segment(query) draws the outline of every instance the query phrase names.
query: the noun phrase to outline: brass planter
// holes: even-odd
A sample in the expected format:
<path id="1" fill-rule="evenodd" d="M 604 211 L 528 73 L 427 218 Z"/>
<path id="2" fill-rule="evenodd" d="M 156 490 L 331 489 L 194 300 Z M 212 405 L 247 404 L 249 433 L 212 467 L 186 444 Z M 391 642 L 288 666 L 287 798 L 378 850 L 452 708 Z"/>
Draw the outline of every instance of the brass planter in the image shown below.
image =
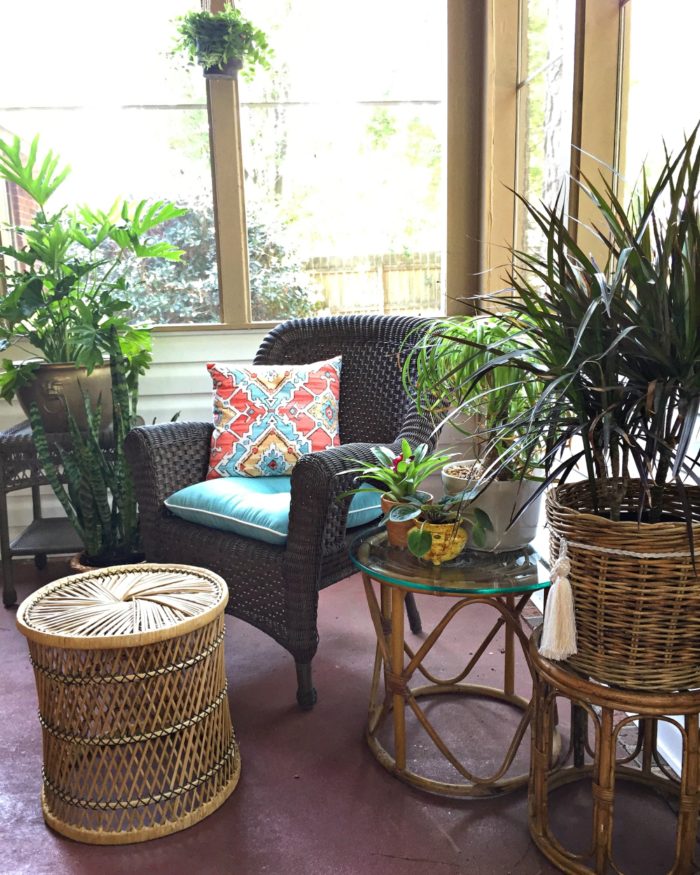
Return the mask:
<path id="1" fill-rule="evenodd" d="M 32 403 L 36 404 L 47 433 L 64 434 L 69 432 L 66 408 L 70 410 L 81 430 L 87 430 L 88 425 L 83 400 L 83 391 L 88 395 L 91 405 L 95 408 L 101 395 L 102 401 L 102 432 L 112 424 L 112 389 L 110 365 L 106 363 L 97 367 L 88 374 L 85 368 L 77 368 L 73 363 L 42 363 L 34 373 L 32 382 L 18 389 L 17 398 L 27 417 Z"/>

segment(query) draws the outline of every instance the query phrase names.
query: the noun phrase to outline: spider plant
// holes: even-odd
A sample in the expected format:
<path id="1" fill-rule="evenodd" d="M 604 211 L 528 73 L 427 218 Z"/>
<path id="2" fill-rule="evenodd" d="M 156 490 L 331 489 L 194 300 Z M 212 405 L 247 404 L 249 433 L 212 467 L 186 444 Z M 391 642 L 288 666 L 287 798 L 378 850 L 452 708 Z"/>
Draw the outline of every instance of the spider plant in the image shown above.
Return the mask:
<path id="1" fill-rule="evenodd" d="M 498 437 L 508 445 L 501 462 L 507 466 L 521 447 L 524 453 L 539 436 L 545 441 L 543 489 L 556 480 L 563 481 L 578 468 L 589 481 L 594 507 L 602 513 L 601 484 L 614 488 L 610 517 L 618 519 L 620 504 L 633 477 L 640 480 L 639 519 L 660 520 L 664 487 L 674 481 L 690 521 L 691 515 L 683 483 L 689 477 L 698 482 L 698 457 L 691 449 L 700 400 L 700 228 L 698 213 L 700 159 L 696 128 L 675 156 L 667 153 L 659 177 L 651 183 L 645 175 L 626 209 L 605 180 L 600 188 L 585 179 L 581 190 L 596 205 L 599 221 L 595 231 L 605 247 L 607 263 L 601 266 L 579 246 L 561 206 L 536 206 L 520 198 L 547 240 L 544 255 L 515 251 L 511 282 L 516 295 L 500 318 L 518 341 L 506 353 L 498 342 L 480 345 L 487 360 L 474 371 L 465 396 L 472 399 L 489 376 L 506 363 L 520 374 L 516 380 L 525 386 L 535 379 L 545 387 L 512 421 L 504 423 Z"/>
<path id="2" fill-rule="evenodd" d="M 495 477 L 502 480 L 519 479 L 536 467 L 544 448 L 539 435 L 532 435 L 527 427 L 516 433 L 521 440 L 515 444 L 515 435 L 505 427 L 519 420 L 535 404 L 544 387 L 538 379 L 522 380 L 522 371 L 509 360 L 509 356 L 527 337 L 496 316 L 461 316 L 434 321 L 409 353 L 404 369 L 404 383 L 422 413 L 440 420 L 450 421 L 457 430 L 474 439 L 476 455 L 485 480 Z M 487 368 L 479 381 L 475 384 L 473 376 L 476 371 L 492 363 L 495 350 L 505 359 L 499 365 Z"/>

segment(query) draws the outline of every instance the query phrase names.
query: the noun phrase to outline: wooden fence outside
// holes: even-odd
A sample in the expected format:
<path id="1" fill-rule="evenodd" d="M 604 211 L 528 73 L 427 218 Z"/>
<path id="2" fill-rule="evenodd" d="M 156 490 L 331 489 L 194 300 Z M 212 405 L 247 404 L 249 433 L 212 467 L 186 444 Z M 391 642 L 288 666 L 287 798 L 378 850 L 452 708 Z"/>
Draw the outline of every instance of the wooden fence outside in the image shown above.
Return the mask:
<path id="1" fill-rule="evenodd" d="M 441 312 L 441 253 L 421 253 L 408 255 L 392 254 L 348 257 L 319 257 L 308 260 L 303 268 L 319 289 L 324 301 L 323 310 L 332 314 L 361 313 L 377 314 L 402 312 L 429 315 L 435 315 Z"/>

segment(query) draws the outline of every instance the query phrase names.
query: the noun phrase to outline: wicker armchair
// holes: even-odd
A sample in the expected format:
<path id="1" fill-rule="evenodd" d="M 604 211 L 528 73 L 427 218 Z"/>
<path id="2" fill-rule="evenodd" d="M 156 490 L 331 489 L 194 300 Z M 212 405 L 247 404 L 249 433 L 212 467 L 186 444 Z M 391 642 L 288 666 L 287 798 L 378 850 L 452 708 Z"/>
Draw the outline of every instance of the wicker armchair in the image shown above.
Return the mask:
<path id="1" fill-rule="evenodd" d="M 303 457 L 293 471 L 288 541 L 285 546 L 276 546 L 177 519 L 164 506 L 164 499 L 177 490 L 206 478 L 212 424 L 201 422 L 179 422 L 134 428 L 127 438 L 126 453 L 133 472 L 141 519 L 141 534 L 148 561 L 193 564 L 208 568 L 224 577 L 232 594 L 226 610 L 270 635 L 292 654 L 296 662 L 299 706 L 308 710 L 316 700 L 310 665 L 318 646 L 317 611 L 319 590 L 348 576 L 353 570 L 347 554 L 346 522 L 349 499 L 337 502 L 338 495 L 352 484 L 353 475 L 336 476 L 348 466 L 347 458 L 370 458 L 370 448 L 376 444 L 395 445 L 403 437 L 413 444 L 432 440 L 432 424 L 418 415 L 402 387 L 400 364 L 403 340 L 426 323 L 422 320 L 395 316 L 348 316 L 290 320 L 271 331 L 260 345 L 254 364 L 307 363 L 343 355 L 339 419 L 342 446 Z M 351 529 L 350 538 L 363 530 Z"/>

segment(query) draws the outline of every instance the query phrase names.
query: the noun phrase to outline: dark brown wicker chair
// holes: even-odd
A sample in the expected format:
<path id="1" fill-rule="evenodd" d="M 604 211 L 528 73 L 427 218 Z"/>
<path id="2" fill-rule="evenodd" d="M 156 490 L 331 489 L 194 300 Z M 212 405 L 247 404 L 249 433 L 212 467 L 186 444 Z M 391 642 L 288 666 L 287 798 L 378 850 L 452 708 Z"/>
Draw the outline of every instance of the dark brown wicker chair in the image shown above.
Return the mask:
<path id="1" fill-rule="evenodd" d="M 201 422 L 179 422 L 134 428 L 126 440 L 126 454 L 132 468 L 141 517 L 141 532 L 147 560 L 155 562 L 177 562 L 207 567 L 223 576 L 232 592 L 227 611 L 269 634 L 292 654 L 296 662 L 298 686 L 297 699 L 302 708 L 311 709 L 317 697 L 311 679 L 311 662 L 318 646 L 317 611 L 319 590 L 348 576 L 353 570 L 347 554 L 347 540 L 363 531 L 355 528 L 346 536 L 348 499 L 338 502 L 337 496 L 352 485 L 353 475 L 336 476 L 348 466 L 348 457 L 370 459 L 370 447 L 380 444 L 397 446 L 401 437 L 413 444 L 432 440 L 432 425 L 418 414 L 402 388 L 401 367 L 403 340 L 426 322 L 410 317 L 376 316 L 347 316 L 291 320 L 270 331 L 256 354 L 254 364 L 308 363 L 343 354 L 340 407 L 341 447 L 304 456 L 293 470 L 288 541 L 280 547 L 187 522 L 170 514 L 163 501 L 175 491 L 206 478 L 212 424 Z"/>

